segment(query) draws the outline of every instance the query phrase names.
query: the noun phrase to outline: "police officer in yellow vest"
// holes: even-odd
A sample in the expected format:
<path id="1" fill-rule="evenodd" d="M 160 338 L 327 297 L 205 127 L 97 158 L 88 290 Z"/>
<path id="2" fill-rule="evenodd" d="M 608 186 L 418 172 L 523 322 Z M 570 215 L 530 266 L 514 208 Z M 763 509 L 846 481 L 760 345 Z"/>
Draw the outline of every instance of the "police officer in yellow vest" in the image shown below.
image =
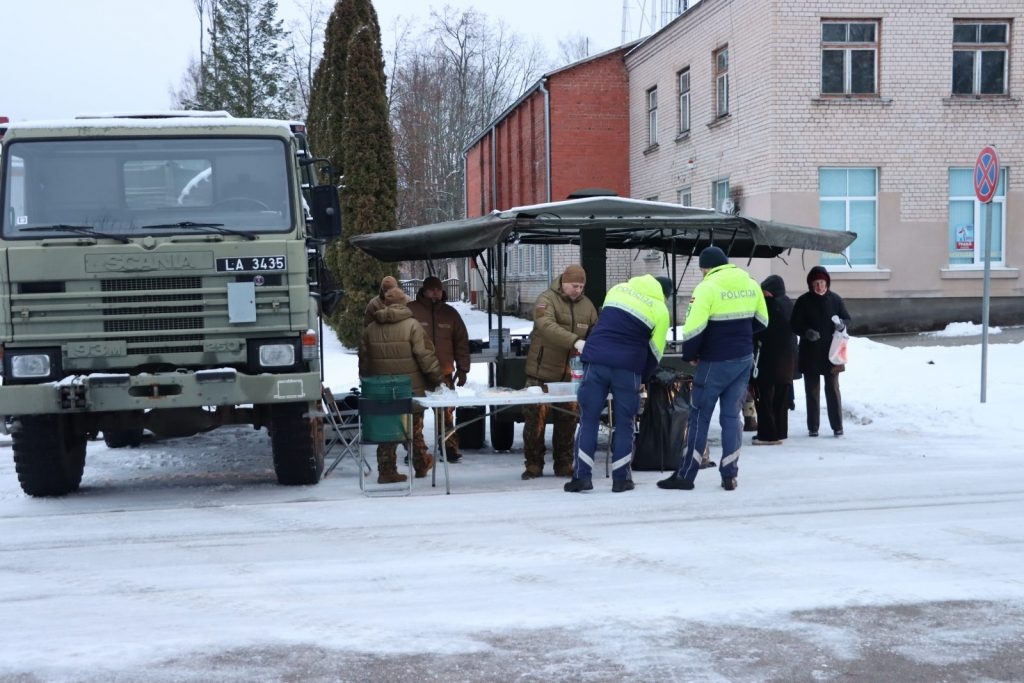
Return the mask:
<path id="1" fill-rule="evenodd" d="M 564 485 L 565 492 L 581 492 L 593 489 L 591 480 L 600 416 L 608 395 L 612 395 L 613 419 L 612 464 L 613 492 L 625 492 L 634 489 L 630 468 L 634 430 L 634 420 L 639 408 L 639 386 L 654 374 L 663 355 L 670 318 L 665 302 L 672 290 L 672 281 L 667 278 L 656 278 L 649 274 L 632 278 L 627 282 L 616 285 L 608 293 L 596 324 L 586 341 L 581 358 L 584 364 L 584 374 L 577 398 L 580 410 L 580 423 L 576 441 L 572 480 Z"/>
<path id="2" fill-rule="evenodd" d="M 718 403 L 722 433 L 722 456 L 719 467 L 723 488 L 730 491 L 737 487 L 738 460 L 742 439 L 742 408 L 753 364 L 753 334 L 766 328 L 768 323 L 767 307 L 760 285 L 743 270 L 729 263 L 726 255 L 719 247 L 709 246 L 701 252 L 698 262 L 704 278 L 693 291 L 683 327 L 682 359 L 695 365 L 685 453 L 679 470 L 670 477 L 658 482 L 659 489 L 694 489 L 694 480 L 700 468 L 700 455 L 705 451 L 712 414 Z"/>

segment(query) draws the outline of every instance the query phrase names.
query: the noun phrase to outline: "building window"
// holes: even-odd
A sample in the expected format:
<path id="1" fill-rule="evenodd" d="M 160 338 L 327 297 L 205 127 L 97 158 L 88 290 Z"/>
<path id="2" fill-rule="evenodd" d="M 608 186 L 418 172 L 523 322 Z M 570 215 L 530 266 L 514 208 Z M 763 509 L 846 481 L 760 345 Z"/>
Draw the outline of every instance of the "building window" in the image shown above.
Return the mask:
<path id="1" fill-rule="evenodd" d="M 975 266 L 984 264 L 984 222 L 987 210 L 977 199 L 974 188 L 974 168 L 954 168 L 949 170 L 949 225 L 948 232 L 949 262 L 951 266 Z M 991 264 L 1002 266 L 1004 261 L 1006 173 L 1005 169 L 1001 169 L 999 183 L 992 204 L 991 248 L 989 254 Z"/>
<path id="2" fill-rule="evenodd" d="M 715 85 L 716 117 L 722 117 L 729 114 L 729 75 L 728 71 L 729 63 L 728 46 L 719 49 L 714 52 L 713 57 Z"/>
<path id="3" fill-rule="evenodd" d="M 692 188 L 688 186 L 677 190 L 677 203 L 683 206 L 693 206 L 692 199 Z"/>
<path id="4" fill-rule="evenodd" d="M 824 229 L 853 231 L 857 233 L 857 238 L 842 255 L 822 252 L 821 263 L 825 265 L 840 265 L 847 261 L 854 266 L 876 266 L 878 171 L 873 168 L 821 168 L 819 172 L 819 213 L 820 227 Z"/>
<path id="5" fill-rule="evenodd" d="M 647 90 L 648 131 L 649 135 L 648 145 L 651 146 L 658 144 L 658 110 L 657 87 Z"/>
<path id="6" fill-rule="evenodd" d="M 725 202 L 730 199 L 729 192 L 729 179 L 717 180 L 712 182 L 711 192 L 712 202 L 712 209 L 724 213 L 732 213 L 731 209 Z"/>
<path id="7" fill-rule="evenodd" d="M 682 135 L 689 132 L 690 128 L 690 70 L 687 68 L 679 72 L 677 81 L 678 85 L 679 99 L 678 103 L 679 107 L 678 133 Z"/>
<path id="8" fill-rule="evenodd" d="M 1007 79 L 1009 23 L 1004 21 L 993 22 L 957 21 L 953 27 L 953 53 L 952 94 L 957 95 L 1007 95 Z"/>
<path id="9" fill-rule="evenodd" d="M 514 245 L 507 253 L 509 275 L 521 277 L 546 276 L 546 256 L 543 245 Z"/>
<path id="10" fill-rule="evenodd" d="M 821 30 L 822 45 L 821 70 L 821 94 L 877 94 L 878 21 L 822 21 Z"/>

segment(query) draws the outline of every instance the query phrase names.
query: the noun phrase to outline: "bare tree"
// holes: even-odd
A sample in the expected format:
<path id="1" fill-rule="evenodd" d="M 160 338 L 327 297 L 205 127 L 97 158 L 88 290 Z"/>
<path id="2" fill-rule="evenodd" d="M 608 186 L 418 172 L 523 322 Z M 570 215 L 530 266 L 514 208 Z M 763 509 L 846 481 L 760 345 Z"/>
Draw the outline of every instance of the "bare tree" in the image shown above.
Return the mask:
<path id="1" fill-rule="evenodd" d="M 315 71 L 322 58 L 325 27 L 328 13 L 321 0 L 295 0 L 294 4 L 301 13 L 301 18 L 292 21 L 288 26 L 289 36 L 285 51 L 288 63 L 293 94 L 292 98 L 295 118 L 305 120 L 310 110 L 310 96 Z"/>
<path id="2" fill-rule="evenodd" d="M 429 24 L 417 34 L 410 29 L 398 35 L 393 49 L 389 105 L 394 133 L 398 187 L 398 226 L 446 221 L 465 217 L 462 152 L 468 143 L 543 74 L 544 53 L 537 43 L 529 44 L 502 23 L 490 24 L 486 15 L 471 9 L 457 12 L 446 6 L 442 12 L 432 12 Z M 440 272 L 442 264 L 416 264 L 407 268 L 412 275 L 421 275 L 426 268 Z"/>
<path id="3" fill-rule="evenodd" d="M 583 34 L 578 32 L 558 41 L 558 56 L 564 64 L 570 64 L 583 59 L 587 58 L 590 54 L 589 38 Z"/>

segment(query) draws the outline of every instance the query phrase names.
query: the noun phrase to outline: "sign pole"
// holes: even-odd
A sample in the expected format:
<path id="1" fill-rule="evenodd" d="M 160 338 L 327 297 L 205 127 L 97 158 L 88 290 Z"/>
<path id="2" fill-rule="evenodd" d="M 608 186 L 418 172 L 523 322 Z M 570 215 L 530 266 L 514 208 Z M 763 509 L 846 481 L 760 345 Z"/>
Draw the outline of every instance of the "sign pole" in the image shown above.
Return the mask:
<path id="1" fill-rule="evenodd" d="M 989 316 L 990 308 L 991 236 L 993 217 L 992 201 L 997 192 L 1000 178 L 999 156 L 991 144 L 981 150 L 976 161 L 974 172 L 974 187 L 977 199 L 985 205 L 983 238 L 982 245 L 984 262 L 982 308 L 982 344 L 980 390 L 980 403 L 986 403 L 986 386 Z"/>
<path id="2" fill-rule="evenodd" d="M 980 394 L 980 403 L 986 403 L 987 358 L 990 304 L 990 257 L 991 231 L 993 211 L 992 200 L 985 204 L 985 223 L 983 247 L 984 251 L 984 264 L 982 310 L 981 371 Z"/>

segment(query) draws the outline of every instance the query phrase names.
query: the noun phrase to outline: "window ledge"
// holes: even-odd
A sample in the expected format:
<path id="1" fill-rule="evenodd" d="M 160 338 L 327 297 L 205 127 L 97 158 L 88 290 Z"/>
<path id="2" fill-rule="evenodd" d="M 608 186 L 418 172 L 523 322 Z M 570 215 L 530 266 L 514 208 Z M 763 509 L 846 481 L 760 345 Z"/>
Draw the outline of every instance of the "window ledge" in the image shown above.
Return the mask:
<path id="1" fill-rule="evenodd" d="M 1015 107 L 1021 105 L 1021 98 L 1006 96 L 957 95 L 942 98 L 943 105 L 948 106 L 1008 106 Z"/>
<path id="2" fill-rule="evenodd" d="M 893 98 L 888 96 L 884 97 L 876 95 L 820 95 L 811 98 L 811 103 L 818 106 L 891 106 L 893 103 Z"/>
<path id="3" fill-rule="evenodd" d="M 674 142 L 679 143 L 688 140 L 690 137 L 690 130 L 686 130 L 678 133 L 674 139 Z"/>
<path id="4" fill-rule="evenodd" d="M 713 129 L 722 125 L 728 122 L 731 118 L 731 114 L 727 113 L 718 117 L 714 119 L 710 122 L 706 124 L 708 129 Z"/>
<path id="5" fill-rule="evenodd" d="M 984 279 L 984 267 L 978 267 L 948 268 L 944 268 L 940 270 L 940 279 Z M 998 267 L 994 266 L 990 268 L 990 277 L 993 279 L 1015 279 L 1019 278 L 1020 272 L 1018 268 Z"/>
<path id="6" fill-rule="evenodd" d="M 659 149 L 659 143 L 655 143 L 650 145 L 642 152 L 645 156 L 655 152 Z"/>
<path id="7" fill-rule="evenodd" d="M 853 269 L 848 269 L 835 266 L 827 266 L 829 269 L 829 275 L 834 280 L 889 280 L 891 277 L 891 269 L 864 267 L 860 267 Z"/>

